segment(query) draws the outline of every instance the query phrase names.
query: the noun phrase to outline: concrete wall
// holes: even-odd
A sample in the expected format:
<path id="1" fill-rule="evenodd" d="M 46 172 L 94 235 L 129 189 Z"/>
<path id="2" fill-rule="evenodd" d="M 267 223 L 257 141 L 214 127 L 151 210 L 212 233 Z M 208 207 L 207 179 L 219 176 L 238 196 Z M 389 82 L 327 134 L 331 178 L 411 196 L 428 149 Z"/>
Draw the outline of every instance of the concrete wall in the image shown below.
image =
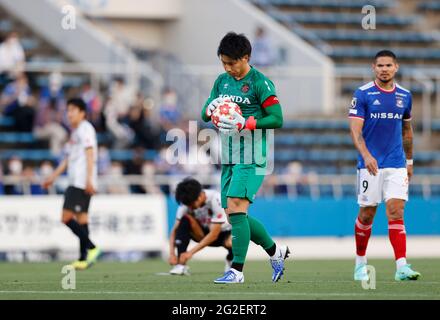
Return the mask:
<path id="1" fill-rule="evenodd" d="M 96 17 L 109 18 L 125 18 L 160 19 L 175 19 L 180 16 L 182 8 L 182 0 L 101 0 L 70 0 L 72 4 L 79 5 L 85 14 Z"/>
<path id="2" fill-rule="evenodd" d="M 37 1 L 17 0 L 1 0 L 1 4 L 6 10 L 24 23 L 36 33 L 56 47 L 59 50 L 76 62 L 93 63 L 126 64 L 130 59 L 134 59 L 133 55 L 130 51 L 114 42 L 111 36 L 96 29 L 85 19 L 80 15 L 76 14 L 74 28 L 64 28 L 62 23 L 65 16 L 63 2 L 56 0 L 41 0 Z"/>
<path id="3" fill-rule="evenodd" d="M 133 46 L 140 47 L 147 49 L 158 49 L 163 47 L 164 31 L 164 25 L 168 22 L 138 19 L 118 19 L 108 18 L 104 20 L 99 18 L 100 19 L 91 18 L 90 20 L 95 26 L 108 33 L 120 39 L 123 38 L 125 43 L 127 43 Z"/>
<path id="4" fill-rule="evenodd" d="M 264 26 L 275 48 L 283 48 L 286 53 L 285 62 L 275 71 L 268 74 L 276 84 L 279 96 L 287 116 L 293 116 L 299 113 L 314 113 L 331 112 L 334 106 L 333 87 L 333 64 L 331 60 L 258 9 L 244 0 L 185 0 L 182 10 L 181 18 L 168 24 L 165 31 L 164 48 L 178 56 L 185 63 L 194 66 L 200 73 L 211 74 L 208 78 L 211 82 L 215 77 L 215 73 L 222 71 L 216 53 L 219 41 L 229 30 L 247 34 L 252 39 L 256 26 Z M 210 92 L 205 92 L 206 97 Z M 214 65 L 218 69 L 212 69 Z"/>

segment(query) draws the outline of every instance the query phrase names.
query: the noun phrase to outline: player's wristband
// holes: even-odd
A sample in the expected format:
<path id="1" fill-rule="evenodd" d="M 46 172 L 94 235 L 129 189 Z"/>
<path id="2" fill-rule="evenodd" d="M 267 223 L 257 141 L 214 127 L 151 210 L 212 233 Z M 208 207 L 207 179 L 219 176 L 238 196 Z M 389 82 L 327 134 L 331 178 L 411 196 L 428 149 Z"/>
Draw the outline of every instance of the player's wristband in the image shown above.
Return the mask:
<path id="1" fill-rule="evenodd" d="M 407 165 L 413 165 L 413 159 L 407 159 L 406 162 Z"/>
<path id="2" fill-rule="evenodd" d="M 251 130 L 255 130 L 256 128 L 257 121 L 256 120 L 254 117 L 255 116 L 251 116 L 246 120 L 245 125 L 245 129 Z"/>

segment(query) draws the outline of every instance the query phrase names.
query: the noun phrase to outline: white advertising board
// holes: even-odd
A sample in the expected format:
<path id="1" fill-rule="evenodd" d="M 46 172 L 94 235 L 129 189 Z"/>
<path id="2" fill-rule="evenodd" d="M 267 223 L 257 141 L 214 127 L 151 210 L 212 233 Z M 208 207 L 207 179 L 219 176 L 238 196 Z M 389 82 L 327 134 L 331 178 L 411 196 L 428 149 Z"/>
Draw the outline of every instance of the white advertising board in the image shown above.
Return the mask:
<path id="1" fill-rule="evenodd" d="M 166 197 L 155 195 L 97 195 L 92 198 L 89 210 L 89 228 L 92 241 L 104 251 L 162 251 L 166 242 L 167 216 Z M 64 197 L 60 196 L 2 196 L 0 200 L 0 251 L 23 251 L 54 250 L 67 251 L 78 250 L 78 239 L 67 226 L 61 223 L 61 214 Z"/>

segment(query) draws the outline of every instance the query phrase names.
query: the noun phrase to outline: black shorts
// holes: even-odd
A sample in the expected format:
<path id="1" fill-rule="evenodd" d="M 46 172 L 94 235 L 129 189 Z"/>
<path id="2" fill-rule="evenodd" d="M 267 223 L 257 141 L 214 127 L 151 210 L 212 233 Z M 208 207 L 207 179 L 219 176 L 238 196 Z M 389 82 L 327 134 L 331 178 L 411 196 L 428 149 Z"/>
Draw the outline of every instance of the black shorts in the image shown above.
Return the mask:
<path id="1" fill-rule="evenodd" d="M 90 201 L 92 196 L 88 194 L 82 189 L 70 186 L 65 190 L 65 198 L 63 206 L 63 209 L 71 210 L 75 213 L 88 213 Z"/>
<path id="2" fill-rule="evenodd" d="M 226 239 L 231 235 L 231 231 L 229 230 L 227 231 L 221 231 L 219 235 L 215 241 L 208 246 L 210 247 L 219 247 L 223 246 Z M 202 227 L 204 234 L 205 237 L 209 232 L 210 231 L 209 228 L 206 228 Z M 197 241 L 195 242 L 199 242 L 194 239 L 193 237 L 192 240 Z"/>

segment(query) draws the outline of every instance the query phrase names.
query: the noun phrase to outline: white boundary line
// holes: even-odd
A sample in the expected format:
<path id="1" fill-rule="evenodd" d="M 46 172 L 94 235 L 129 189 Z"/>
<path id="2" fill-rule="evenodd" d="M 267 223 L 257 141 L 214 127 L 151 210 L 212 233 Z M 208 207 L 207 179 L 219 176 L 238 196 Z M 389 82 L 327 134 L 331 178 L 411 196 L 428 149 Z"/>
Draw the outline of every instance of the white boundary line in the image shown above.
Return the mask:
<path id="1" fill-rule="evenodd" d="M 276 292 L 214 292 L 198 291 L 190 293 L 193 295 L 201 295 L 205 296 L 214 295 L 241 295 L 246 294 L 246 295 L 269 296 L 288 296 L 333 297 L 350 297 L 357 296 L 361 297 L 366 296 L 374 297 L 376 295 L 376 291 L 369 290 L 364 293 L 302 293 L 294 292 L 290 293 Z M 176 295 L 177 292 L 173 291 L 172 292 L 168 291 L 161 292 L 157 291 L 140 291 L 136 292 L 130 291 L 77 291 L 73 290 L 69 291 L 44 291 L 22 290 L 18 291 L 10 290 L 1 290 L 0 294 L 65 294 L 69 295 L 80 294 L 105 295 L 161 295 L 159 294 L 168 295 Z M 432 294 L 416 294 L 382 293 L 377 293 L 377 296 L 400 297 L 429 297 L 434 298 Z M 440 299 L 439 295 L 438 299 Z"/>

